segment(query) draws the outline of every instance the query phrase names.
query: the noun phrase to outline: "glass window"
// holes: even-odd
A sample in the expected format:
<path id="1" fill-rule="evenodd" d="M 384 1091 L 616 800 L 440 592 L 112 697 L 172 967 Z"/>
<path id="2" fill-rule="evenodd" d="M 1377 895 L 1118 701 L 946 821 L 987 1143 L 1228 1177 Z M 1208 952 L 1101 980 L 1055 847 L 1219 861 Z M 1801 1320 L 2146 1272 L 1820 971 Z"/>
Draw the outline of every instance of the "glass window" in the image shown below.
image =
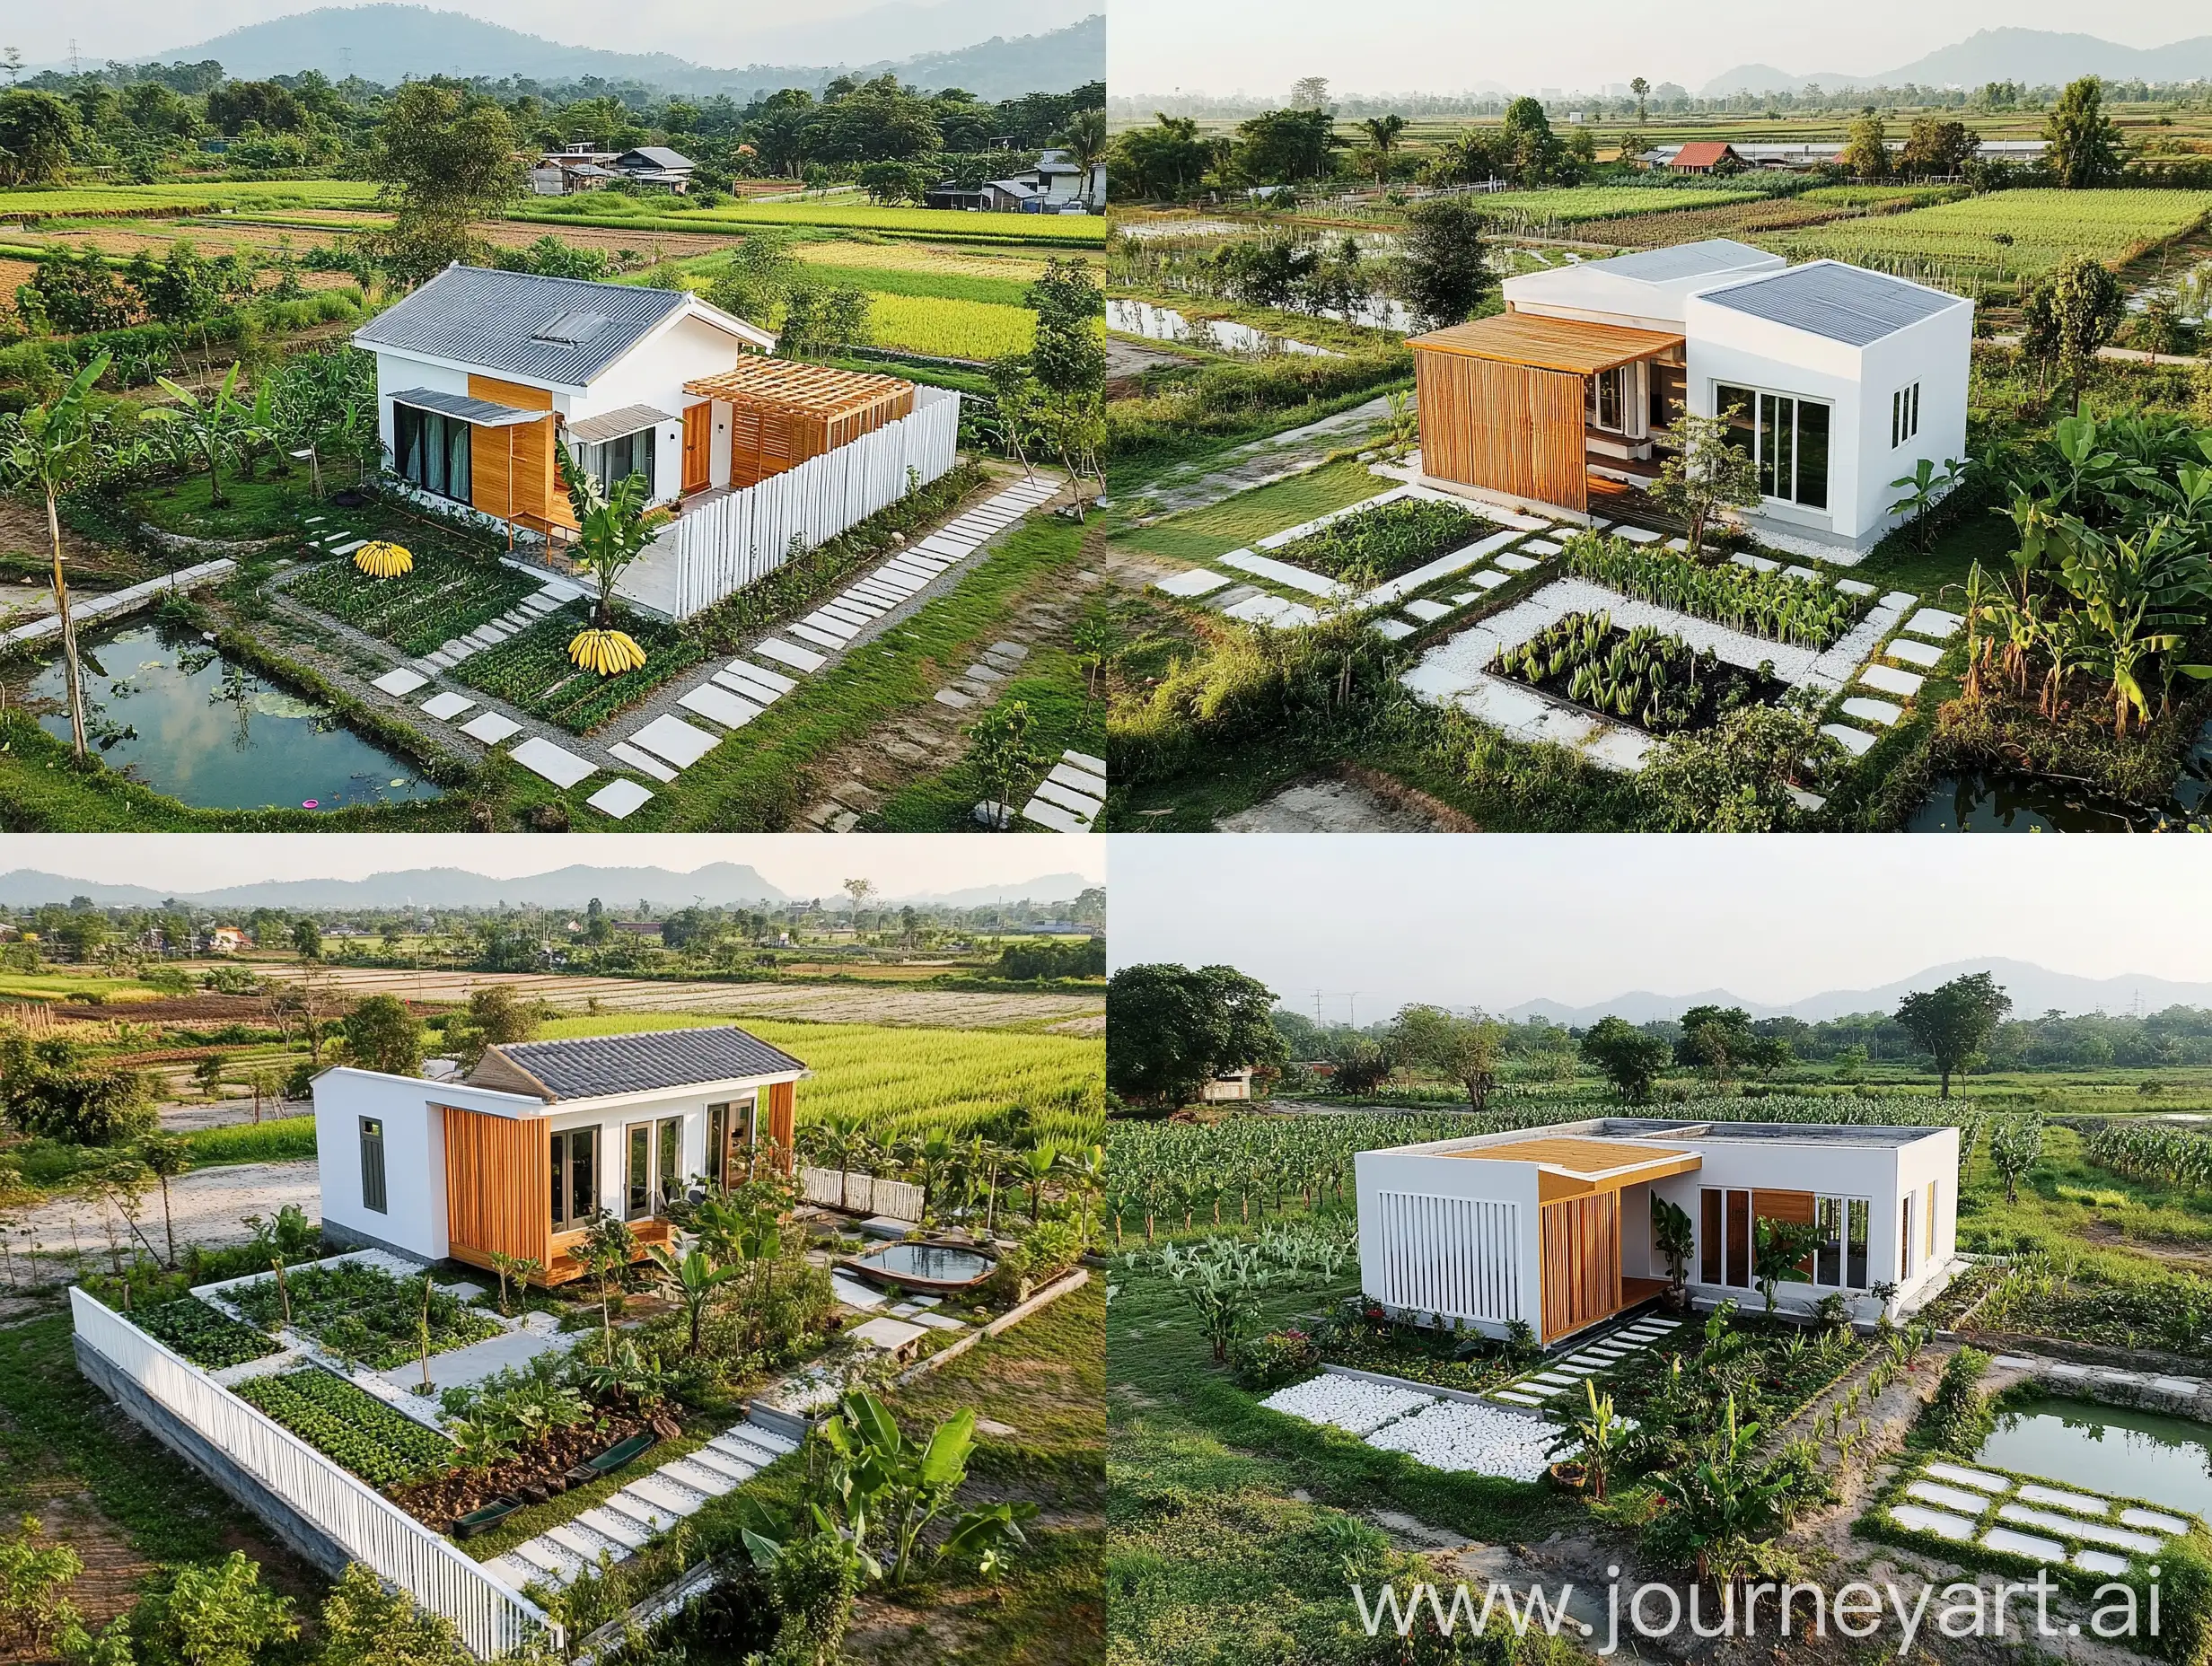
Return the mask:
<path id="1" fill-rule="evenodd" d="M 1847 1287 L 1859 1289 L 1868 1288 L 1868 1250 L 1871 1200 L 1849 1199 L 1847 1207 L 1848 1229 L 1845 1280 Z"/>
<path id="2" fill-rule="evenodd" d="M 724 1170 L 730 1138 L 730 1103 L 725 1102 L 707 1105 L 707 1142 L 706 1156 L 706 1173 L 709 1179 L 718 1184 L 724 1182 Z"/>
<path id="3" fill-rule="evenodd" d="M 1722 1282 L 1722 1193 L 1715 1188 L 1702 1188 L 1700 1193 L 1699 1255 L 1699 1281 L 1716 1285 Z"/>
<path id="4" fill-rule="evenodd" d="M 1595 373 L 1591 378 L 1586 403 L 1588 418 L 1593 426 L 1618 433 L 1623 426 L 1623 405 L 1625 370 L 1618 367 Z"/>
<path id="5" fill-rule="evenodd" d="M 1735 443 L 1747 454 L 1755 456 L 1755 425 L 1756 396 L 1748 389 L 1723 384 L 1717 387 L 1716 392 L 1716 412 L 1728 420 Z"/>
<path id="6" fill-rule="evenodd" d="M 633 473 L 643 473 L 651 490 L 654 478 L 656 429 L 648 427 L 601 443 L 582 444 L 574 449 L 578 465 L 599 481 L 602 490 L 611 493 L 615 486 Z"/>
<path id="7" fill-rule="evenodd" d="M 581 1230 L 597 1210 L 596 1129 L 586 1127 L 551 1135 L 551 1225 L 556 1232 Z"/>
<path id="8" fill-rule="evenodd" d="M 364 1117 L 359 1120 L 362 1199 L 364 1209 L 378 1213 L 388 1213 L 387 1183 L 383 1128 L 381 1118 Z"/>
<path id="9" fill-rule="evenodd" d="M 1819 1236 L 1815 1255 L 1815 1283 L 1821 1286 L 1834 1287 L 1842 1285 L 1844 1202 L 1839 1198 L 1821 1197 L 1818 1204 L 1816 1222 Z"/>
<path id="10" fill-rule="evenodd" d="M 468 423 L 436 413 L 397 403 L 393 407 L 395 469 L 403 479 L 434 495 L 462 502 L 470 501 L 471 489 L 471 426 Z"/>
<path id="11" fill-rule="evenodd" d="M 1747 1190 L 1730 1189 L 1726 1194 L 1725 1284 L 1734 1288 L 1749 1288 L 1751 1285 L 1751 1258 L 1752 1237 L 1751 1193 Z"/>
<path id="12" fill-rule="evenodd" d="M 663 1206 L 673 1201 L 682 1182 L 681 1142 L 682 1118 L 664 1118 L 658 1125 L 657 1179 L 658 1196 Z"/>
<path id="13" fill-rule="evenodd" d="M 1734 439 L 1755 461 L 1761 496 L 1821 509 L 1828 507 L 1831 415 L 1829 406 L 1788 396 L 1760 392 L 1725 384 L 1716 386 L 1716 411 L 1728 417 Z"/>
<path id="14" fill-rule="evenodd" d="M 1899 1275 L 1900 1281 L 1912 1276 L 1914 1263 L 1914 1196 L 1907 1193 L 1900 1201 L 1901 1233 Z"/>
<path id="15" fill-rule="evenodd" d="M 626 1132 L 625 1216 L 631 1221 L 650 1217 L 654 1202 L 652 1163 L 654 1153 L 653 1129 L 649 1123 L 628 1126 Z"/>

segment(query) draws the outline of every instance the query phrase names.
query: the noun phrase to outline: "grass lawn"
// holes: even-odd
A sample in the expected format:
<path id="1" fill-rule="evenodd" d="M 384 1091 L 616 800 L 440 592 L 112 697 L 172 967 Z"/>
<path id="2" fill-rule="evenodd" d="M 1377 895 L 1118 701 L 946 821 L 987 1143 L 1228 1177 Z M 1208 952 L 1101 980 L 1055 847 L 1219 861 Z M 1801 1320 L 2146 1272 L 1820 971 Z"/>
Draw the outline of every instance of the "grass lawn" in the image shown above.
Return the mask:
<path id="1" fill-rule="evenodd" d="M 1117 1265 L 1118 1293 L 1109 1314 L 1110 1539 L 1107 1555 L 1111 1644 L 1117 1657 L 1154 1666 L 1286 1666 L 1400 1658 L 1360 1631 L 1347 1582 L 1404 1578 L 1411 1563 L 1366 1516 L 1374 1510 L 1402 1513 L 1484 1543 L 1538 1540 L 1576 1520 L 1578 1506 L 1539 1486 L 1431 1469 L 1351 1437 L 1267 1410 L 1215 1364 L 1181 1288 L 1152 1271 L 1131 1276 Z M 1264 1295 L 1262 1320 L 1274 1326 L 1327 1306 L 1350 1285 Z"/>
<path id="2" fill-rule="evenodd" d="M 1303 474 L 1245 491 L 1216 504 L 1172 515 L 1155 523 L 1116 534 L 1117 543 L 1151 554 L 1200 563 L 1252 544 L 1260 538 L 1384 493 L 1391 485 L 1373 473 L 1367 465 L 1347 457 Z"/>
<path id="3" fill-rule="evenodd" d="M 145 521 L 166 530 L 214 539 L 250 539 L 276 537 L 297 531 L 310 499 L 308 477 L 297 472 L 283 478 L 248 479 L 227 473 L 224 481 L 224 508 L 210 507 L 209 478 L 204 472 L 189 475 L 173 487 L 140 491 L 129 503 Z"/>
<path id="4" fill-rule="evenodd" d="M 1056 760 L 1068 749 L 1102 758 L 1105 744 L 1104 702 L 1084 692 L 1082 669 L 1072 655 L 1054 646 L 1037 647 L 1001 693 L 1001 704 L 1019 701 L 1026 705 L 1033 720 L 1030 743 L 1043 757 Z M 954 832 L 973 830 L 973 808 L 987 794 L 972 768 L 964 761 L 903 786 L 865 822 L 868 829 L 908 832 Z"/>
<path id="5" fill-rule="evenodd" d="M 1850 575 L 1888 588 L 1906 588 L 1955 611 L 1971 565 L 1979 560 L 1987 574 L 2009 570 L 2008 554 L 2017 542 L 2011 521 L 1999 513 L 1971 513 L 1940 536 L 1931 548 L 1923 549 L 1905 533 L 1892 534 L 1878 545 Z"/>
<path id="6" fill-rule="evenodd" d="M 979 650 L 1002 634 L 1010 602 L 1026 590 L 1084 564 L 1084 528 L 1055 520 L 1031 521 L 1014 531 L 957 585 L 910 618 L 812 677 L 707 756 L 621 825 L 627 829 L 739 831 L 778 829 L 789 825 L 806 803 L 810 765 L 860 736 L 898 708 L 924 706 L 945 675 L 972 662 Z M 578 804 L 597 785 L 588 781 L 575 792 Z"/>

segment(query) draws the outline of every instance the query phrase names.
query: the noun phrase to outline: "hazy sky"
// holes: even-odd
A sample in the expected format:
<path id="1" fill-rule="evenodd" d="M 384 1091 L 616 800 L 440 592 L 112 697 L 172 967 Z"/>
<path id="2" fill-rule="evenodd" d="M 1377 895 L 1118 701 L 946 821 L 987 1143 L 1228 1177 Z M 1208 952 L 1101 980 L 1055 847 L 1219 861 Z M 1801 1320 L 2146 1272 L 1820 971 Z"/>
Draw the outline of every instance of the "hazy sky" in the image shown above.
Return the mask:
<path id="1" fill-rule="evenodd" d="M 1503 836 L 1235 837 L 1206 835 L 1116 839 L 1109 937 L 1111 963 L 1230 964 L 1268 983 L 1289 1004 L 1309 1012 L 1317 988 L 1331 1019 L 1346 1016 L 1345 994 L 1356 990 L 1363 1023 L 1412 1000 L 1505 1009 L 1539 997 L 1586 1005 L 1640 988 L 1672 995 L 1722 986 L 1746 999 L 1779 1005 L 1828 989 L 1868 987 L 1963 958 L 2014 958 L 2085 977 L 2212 978 L 2212 866 L 2199 840 L 2184 837 L 2042 837 Z"/>
<path id="2" fill-rule="evenodd" d="M 26 868 L 73 877 L 192 893 L 263 880 L 356 879 L 397 870 L 448 867 L 499 878 L 517 878 L 573 865 L 656 866 L 684 873 L 717 861 L 748 864 L 789 895 L 832 895 L 846 878 L 870 878 L 884 896 L 908 896 L 1017 881 L 1046 874 L 1073 872 L 1103 884 L 1106 867 L 1103 840 L 1045 835 L 964 837 L 887 835 L 840 839 L 818 835 L 571 835 L 557 838 L 520 835 L 0 835 L 0 872 Z"/>
<path id="3" fill-rule="evenodd" d="M 1850 4 L 1776 6 L 1764 0 L 1702 0 L 1691 6 L 1640 0 L 1578 0 L 1572 4 L 1505 4 L 1500 0 L 1374 0 L 1350 10 L 1327 0 L 1111 0 L 1108 57 L 1111 96 L 1207 92 L 1281 95 L 1297 76 L 1325 75 L 1339 92 L 1455 92 L 1488 81 L 1520 90 L 1593 90 L 1641 75 L 1655 83 L 1672 80 L 1692 89 L 1740 63 L 1765 63 L 1791 74 L 1872 74 L 1905 64 L 1989 27 L 2082 32 L 2143 48 L 2207 32 L 2207 13 L 2191 0 L 2111 0 L 2086 12 L 2068 0 L 2015 0 L 1997 10 L 1978 0 L 1856 0 Z"/>

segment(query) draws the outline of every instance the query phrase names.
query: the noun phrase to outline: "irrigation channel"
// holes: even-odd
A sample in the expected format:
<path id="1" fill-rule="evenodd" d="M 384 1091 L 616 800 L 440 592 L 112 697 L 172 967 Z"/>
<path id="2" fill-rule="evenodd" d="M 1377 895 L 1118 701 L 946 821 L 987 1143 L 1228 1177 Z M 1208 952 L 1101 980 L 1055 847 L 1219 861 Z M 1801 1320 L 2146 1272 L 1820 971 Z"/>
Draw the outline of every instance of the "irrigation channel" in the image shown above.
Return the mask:
<path id="1" fill-rule="evenodd" d="M 439 796 L 439 788 L 418 776 L 413 765 L 351 731 L 336 715 L 231 662 L 197 633 L 143 620 L 79 639 L 90 738 L 107 764 L 155 790 L 199 808 L 296 807 L 328 810 Z M 67 739 L 64 671 L 58 656 L 33 677 L 27 694 L 54 706 L 39 720 L 48 732 Z"/>
<path id="2" fill-rule="evenodd" d="M 2101 1494 L 2137 1498 L 2212 1518 L 2212 1426 L 2168 1415 L 2053 1396 L 2034 1400 L 2005 1413 L 1976 1454 L 1976 1460 L 2006 1470 L 2093 1489 Z"/>

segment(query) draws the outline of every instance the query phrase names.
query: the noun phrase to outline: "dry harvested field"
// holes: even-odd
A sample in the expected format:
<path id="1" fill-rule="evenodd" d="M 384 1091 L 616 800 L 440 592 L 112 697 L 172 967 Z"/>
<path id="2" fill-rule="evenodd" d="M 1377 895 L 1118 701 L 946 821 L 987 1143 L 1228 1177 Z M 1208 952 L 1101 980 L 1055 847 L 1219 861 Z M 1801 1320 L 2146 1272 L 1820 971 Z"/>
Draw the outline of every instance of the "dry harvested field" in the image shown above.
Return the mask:
<path id="1" fill-rule="evenodd" d="M 397 970 L 337 967 L 316 971 L 350 995 L 393 994 L 415 1003 L 463 1003 L 474 988 L 500 983 L 557 1009 L 582 1013 L 595 999 L 601 1012 L 689 1012 L 826 1022 L 958 1028 L 1023 1028 L 1079 1036 L 1104 1033 L 1104 995 L 881 988 L 849 986 L 683 982 L 540 974 Z M 255 965 L 251 969 L 268 978 L 295 979 L 304 975 L 297 965 Z"/>

